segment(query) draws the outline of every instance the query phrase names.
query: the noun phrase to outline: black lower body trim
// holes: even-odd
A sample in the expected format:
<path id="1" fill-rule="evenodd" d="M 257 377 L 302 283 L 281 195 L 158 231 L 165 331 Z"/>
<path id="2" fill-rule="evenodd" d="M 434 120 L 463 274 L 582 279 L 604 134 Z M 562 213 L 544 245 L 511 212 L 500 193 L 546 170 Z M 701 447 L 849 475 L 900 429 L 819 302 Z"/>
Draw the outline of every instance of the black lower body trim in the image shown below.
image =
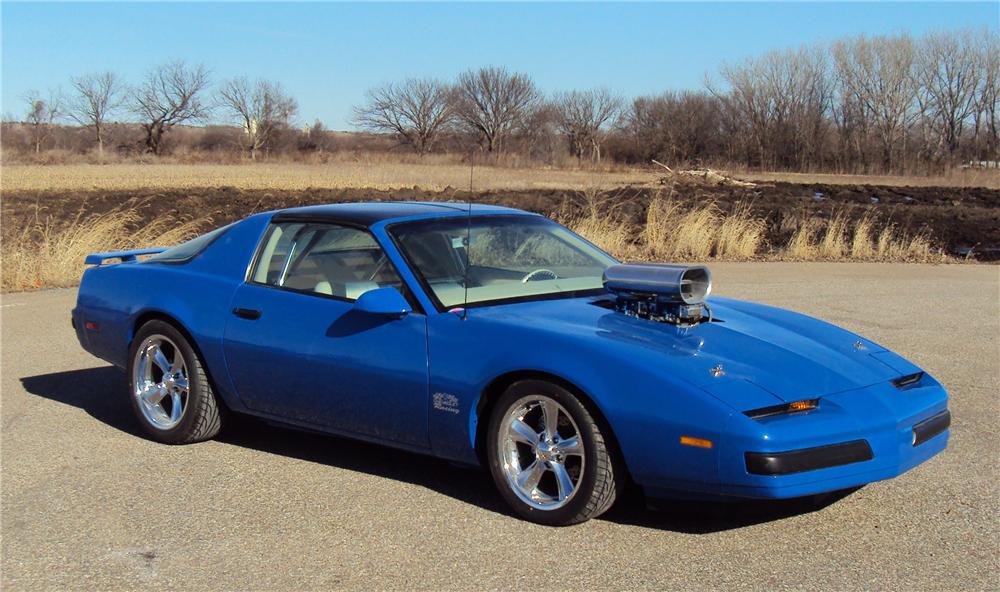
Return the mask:
<path id="1" fill-rule="evenodd" d="M 913 426 L 913 447 L 921 444 L 949 428 L 951 421 L 951 416 L 950 411 L 946 410 L 938 414 Z"/>
<path id="2" fill-rule="evenodd" d="M 867 440 L 856 440 L 843 443 L 784 452 L 770 453 L 747 452 L 745 456 L 748 473 L 762 475 L 784 475 L 832 467 L 871 460 L 874 455 Z"/>

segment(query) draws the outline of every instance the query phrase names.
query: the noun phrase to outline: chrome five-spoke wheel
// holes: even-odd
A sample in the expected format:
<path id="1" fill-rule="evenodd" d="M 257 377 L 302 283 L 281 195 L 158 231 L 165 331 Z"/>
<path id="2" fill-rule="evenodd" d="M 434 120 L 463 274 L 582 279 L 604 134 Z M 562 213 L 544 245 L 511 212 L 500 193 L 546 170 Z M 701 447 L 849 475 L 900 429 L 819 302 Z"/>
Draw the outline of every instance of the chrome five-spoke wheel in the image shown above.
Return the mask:
<path id="1" fill-rule="evenodd" d="M 177 426 L 183 418 L 189 395 L 189 376 L 183 353 L 173 341 L 164 335 L 154 334 L 145 338 L 137 349 L 133 363 L 133 393 L 142 416 L 151 427 L 162 430 L 168 430 Z"/>
<path id="2" fill-rule="evenodd" d="M 602 430 L 602 419 L 595 419 L 595 407 L 589 407 L 580 394 L 548 380 L 528 378 L 510 384 L 494 403 L 487 428 L 486 451 L 490 471 L 501 495 L 518 515 L 539 523 L 559 526 L 579 523 L 599 515 L 612 506 L 625 480 L 616 475 L 616 460 L 608 445 L 610 433 Z"/>
<path id="3" fill-rule="evenodd" d="M 500 455 L 499 462 L 510 488 L 525 504 L 540 510 L 553 510 L 565 506 L 576 495 L 585 467 L 584 448 L 579 428 L 568 411 L 553 399 L 543 395 L 530 395 L 518 399 L 509 409 L 504 417 L 498 435 L 497 450 Z"/>
<path id="4" fill-rule="evenodd" d="M 173 324 L 160 319 L 151 319 L 140 326 L 130 346 L 128 369 L 131 405 L 144 432 L 154 440 L 170 444 L 185 444 L 202 441 L 215 436 L 222 427 L 222 409 L 216 398 L 205 367 L 199 354 L 188 337 Z"/>

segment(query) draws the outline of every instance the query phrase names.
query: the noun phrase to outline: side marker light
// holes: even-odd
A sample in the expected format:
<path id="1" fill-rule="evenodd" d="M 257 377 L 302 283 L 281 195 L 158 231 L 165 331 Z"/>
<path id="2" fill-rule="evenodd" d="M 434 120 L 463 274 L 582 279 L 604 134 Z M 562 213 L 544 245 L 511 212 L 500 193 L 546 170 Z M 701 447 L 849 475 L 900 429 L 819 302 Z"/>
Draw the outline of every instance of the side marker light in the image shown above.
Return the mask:
<path id="1" fill-rule="evenodd" d="M 688 436 L 680 436 L 680 443 L 683 445 L 697 447 L 707 449 L 711 449 L 713 446 L 713 442 L 710 440 Z"/>

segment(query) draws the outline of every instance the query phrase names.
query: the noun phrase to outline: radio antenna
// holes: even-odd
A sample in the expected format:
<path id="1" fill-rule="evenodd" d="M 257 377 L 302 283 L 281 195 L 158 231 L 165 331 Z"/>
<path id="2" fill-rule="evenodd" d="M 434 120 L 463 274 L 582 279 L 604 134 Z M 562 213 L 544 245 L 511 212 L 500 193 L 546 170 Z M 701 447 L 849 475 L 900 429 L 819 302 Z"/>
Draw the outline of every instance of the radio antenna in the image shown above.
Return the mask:
<path id="1" fill-rule="evenodd" d="M 469 183 L 470 203 L 471 205 L 471 196 L 473 189 L 473 181 L 474 165 L 475 149 L 473 148 L 470 152 L 470 174 Z"/>
<path id="2" fill-rule="evenodd" d="M 475 159 L 475 146 L 470 151 L 470 167 L 469 190 L 467 214 L 467 223 L 465 243 L 465 260 L 463 286 L 464 288 L 464 297 L 462 319 L 465 320 L 468 316 L 468 299 L 469 271 L 471 264 L 471 229 L 472 207 L 474 165 Z"/>

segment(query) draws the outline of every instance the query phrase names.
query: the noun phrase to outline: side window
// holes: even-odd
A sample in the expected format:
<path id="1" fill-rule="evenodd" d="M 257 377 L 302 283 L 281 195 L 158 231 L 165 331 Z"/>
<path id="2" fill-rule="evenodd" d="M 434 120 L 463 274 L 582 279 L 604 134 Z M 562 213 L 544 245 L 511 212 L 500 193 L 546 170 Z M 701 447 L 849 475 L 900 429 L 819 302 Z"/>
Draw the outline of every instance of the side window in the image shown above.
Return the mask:
<path id="1" fill-rule="evenodd" d="M 271 225 L 264 240 L 256 266 L 252 274 L 252 281 L 256 283 L 353 300 L 369 290 L 390 286 L 402 290 L 403 283 L 381 248 L 368 232 L 354 228 L 327 224 L 295 223 L 279 223 Z"/>

